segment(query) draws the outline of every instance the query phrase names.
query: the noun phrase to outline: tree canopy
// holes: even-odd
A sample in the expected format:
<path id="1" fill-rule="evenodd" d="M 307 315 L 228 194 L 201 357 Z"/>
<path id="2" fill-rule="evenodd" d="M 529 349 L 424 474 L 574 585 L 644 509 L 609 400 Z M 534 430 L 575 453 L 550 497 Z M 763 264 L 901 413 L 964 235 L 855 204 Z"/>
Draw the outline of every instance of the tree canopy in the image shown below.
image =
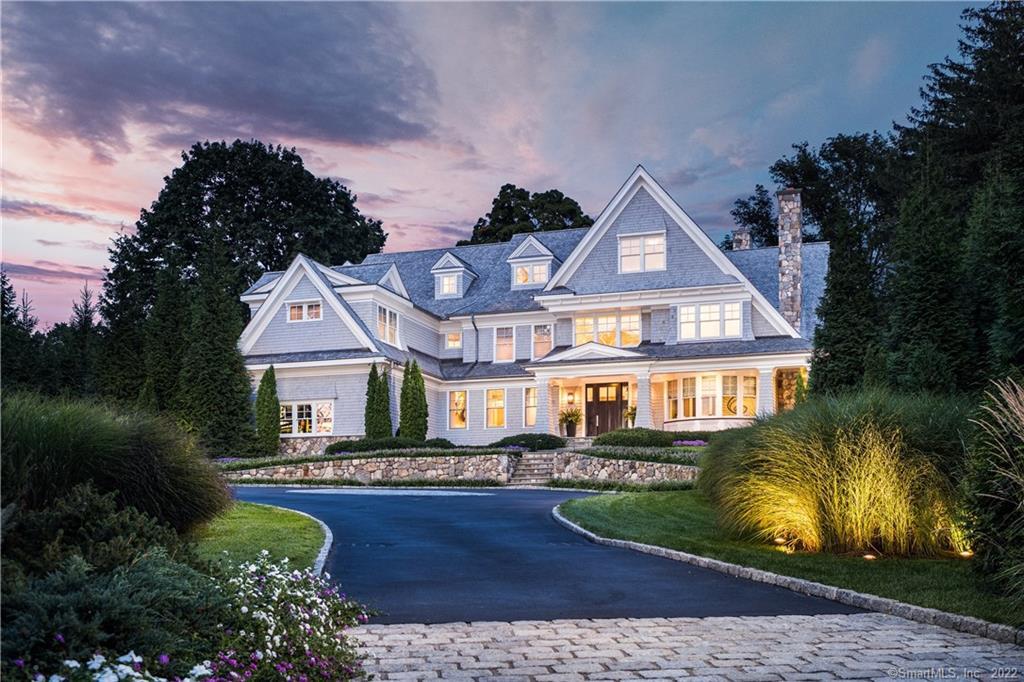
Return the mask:
<path id="1" fill-rule="evenodd" d="M 470 239 L 459 241 L 459 245 L 490 243 L 509 241 L 517 233 L 555 230 L 592 226 L 593 220 L 583 212 L 577 201 L 555 189 L 531 194 L 528 190 L 506 183 L 500 189 L 492 204 L 491 211 L 477 221 Z"/>

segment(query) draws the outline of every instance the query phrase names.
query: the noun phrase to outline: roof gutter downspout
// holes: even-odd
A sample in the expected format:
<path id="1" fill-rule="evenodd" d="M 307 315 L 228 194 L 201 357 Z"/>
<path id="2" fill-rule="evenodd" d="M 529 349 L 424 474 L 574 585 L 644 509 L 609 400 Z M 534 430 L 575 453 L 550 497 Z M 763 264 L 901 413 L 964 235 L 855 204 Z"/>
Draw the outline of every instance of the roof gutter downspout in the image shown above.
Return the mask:
<path id="1" fill-rule="evenodd" d="M 470 314 L 470 320 L 474 330 L 474 348 L 475 354 L 473 366 L 474 368 L 479 362 L 479 329 L 476 322 L 475 318 L 475 314 Z"/>

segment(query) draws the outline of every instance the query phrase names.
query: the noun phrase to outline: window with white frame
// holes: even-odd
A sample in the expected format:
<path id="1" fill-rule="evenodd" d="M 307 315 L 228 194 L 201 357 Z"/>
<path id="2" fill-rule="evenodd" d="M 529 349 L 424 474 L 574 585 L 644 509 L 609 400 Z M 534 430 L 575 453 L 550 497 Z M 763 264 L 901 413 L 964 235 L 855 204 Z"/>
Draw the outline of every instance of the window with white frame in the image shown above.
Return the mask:
<path id="1" fill-rule="evenodd" d="M 744 417 L 754 417 L 757 413 L 757 376 L 747 375 L 742 377 L 743 397 L 743 406 L 742 413 Z"/>
<path id="2" fill-rule="evenodd" d="M 665 251 L 665 233 L 631 236 L 624 236 L 619 238 L 619 273 L 631 273 L 664 270 L 666 266 Z"/>
<path id="3" fill-rule="evenodd" d="M 721 413 L 723 417 L 737 416 L 739 392 L 738 385 L 738 377 L 734 375 L 725 375 L 721 377 L 722 385 L 722 406 Z"/>
<path id="4" fill-rule="evenodd" d="M 546 261 L 542 263 L 527 263 L 514 266 L 514 281 L 517 286 L 522 286 L 534 284 L 542 284 L 547 282 L 549 277 L 549 265 Z"/>
<path id="5" fill-rule="evenodd" d="M 678 377 L 678 392 L 676 388 L 676 378 L 667 378 L 665 382 L 665 419 L 670 420 L 679 418 L 688 419 L 699 417 L 740 417 L 753 418 L 757 412 L 757 374 L 739 373 L 720 373 Z"/>
<path id="6" fill-rule="evenodd" d="M 515 358 L 515 351 L 514 344 L 515 338 L 514 327 L 497 327 L 494 331 L 494 362 L 512 362 Z"/>
<path id="7" fill-rule="evenodd" d="M 673 420 L 678 418 L 679 400 L 678 388 L 679 384 L 678 380 L 673 379 L 666 382 L 667 409 L 666 414 L 666 419 Z"/>
<path id="8" fill-rule="evenodd" d="M 683 377 L 681 380 L 681 396 L 682 408 L 681 412 L 683 418 L 692 418 L 696 416 L 696 377 Z"/>
<path id="9" fill-rule="evenodd" d="M 714 416 L 717 414 L 718 396 L 718 377 L 715 375 L 701 375 L 700 380 L 701 411 L 700 414 L 703 417 Z"/>
<path id="10" fill-rule="evenodd" d="M 391 345 L 398 346 L 398 314 L 394 311 L 383 306 L 377 306 L 377 335 L 379 339 Z"/>
<path id="11" fill-rule="evenodd" d="M 742 302 L 729 302 L 694 305 L 682 305 L 677 309 L 678 321 L 678 337 L 680 341 L 700 339 L 742 337 Z"/>
<path id="12" fill-rule="evenodd" d="M 448 396 L 448 429 L 466 429 L 468 424 L 467 405 L 467 391 L 449 391 Z"/>
<path id="13" fill-rule="evenodd" d="M 333 399 L 323 401 L 304 401 L 284 402 L 280 403 L 280 433 L 287 435 L 329 434 L 333 433 Z"/>
<path id="14" fill-rule="evenodd" d="M 638 346 L 641 341 L 641 316 L 639 312 L 623 312 L 581 316 L 574 318 L 574 345 L 578 346 L 595 340 L 604 345 L 621 347 Z"/>
<path id="15" fill-rule="evenodd" d="M 462 349 L 462 330 L 454 332 L 449 332 L 445 334 L 445 349 Z"/>
<path id="16" fill-rule="evenodd" d="M 552 326 L 548 324 L 533 325 L 532 352 L 532 357 L 536 359 L 545 356 L 551 351 L 552 345 Z"/>
<path id="17" fill-rule="evenodd" d="M 537 389 L 534 387 L 526 387 L 524 390 L 524 427 L 531 427 L 536 425 L 537 413 Z"/>
<path id="18" fill-rule="evenodd" d="M 320 301 L 312 301 L 308 302 L 288 303 L 288 322 L 316 321 L 321 319 L 322 306 Z"/>
<path id="19" fill-rule="evenodd" d="M 505 403 L 505 389 L 488 389 L 486 392 L 486 428 L 504 428 L 506 424 Z"/>
<path id="20" fill-rule="evenodd" d="M 459 276 L 456 272 L 449 274 L 443 274 L 439 276 L 439 293 L 444 296 L 454 296 L 460 294 L 459 285 Z"/>

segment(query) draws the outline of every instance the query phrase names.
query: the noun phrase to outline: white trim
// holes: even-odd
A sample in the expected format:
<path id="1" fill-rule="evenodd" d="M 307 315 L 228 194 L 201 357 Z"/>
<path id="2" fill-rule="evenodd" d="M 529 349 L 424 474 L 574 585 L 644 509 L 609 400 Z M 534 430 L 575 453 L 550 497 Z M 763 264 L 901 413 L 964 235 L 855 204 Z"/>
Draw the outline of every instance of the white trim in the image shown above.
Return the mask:
<path id="1" fill-rule="evenodd" d="M 464 271 L 460 270 L 438 272 L 434 274 L 435 282 L 435 299 L 447 299 L 462 298 L 463 294 L 463 288 L 462 279 Z M 449 293 L 444 292 L 444 280 L 449 277 L 454 278 L 454 291 Z"/>
<path id="2" fill-rule="evenodd" d="M 339 317 L 356 339 L 365 348 L 376 351 L 377 347 L 371 337 L 367 335 L 360 323 L 349 313 L 346 306 L 338 296 L 313 269 L 313 262 L 299 253 L 279 281 L 281 285 L 274 288 L 267 300 L 257 311 L 240 336 L 238 343 L 239 350 L 243 355 L 248 354 L 273 319 L 283 301 L 291 292 L 297 284 L 302 274 L 306 276 Z"/>
<path id="3" fill-rule="evenodd" d="M 366 357 L 318 361 L 308 361 L 285 363 L 273 363 L 245 364 L 245 369 L 252 371 L 264 371 L 273 366 L 277 369 L 292 368 L 313 368 L 332 367 L 365 364 L 369 365 L 375 362 L 386 362 L 387 358 L 383 356 L 370 356 Z"/>
<path id="4" fill-rule="evenodd" d="M 536 428 L 537 415 L 537 411 L 539 411 L 540 398 L 536 385 L 524 385 L 522 388 L 521 402 L 522 406 L 522 429 L 527 429 Z M 526 423 L 527 406 L 526 397 L 526 392 L 529 390 L 534 390 L 537 403 L 534 407 L 535 411 L 535 422 L 532 426 Z"/>
<path id="5" fill-rule="evenodd" d="M 516 290 L 532 288 L 541 288 L 551 279 L 551 259 L 523 259 L 510 263 L 511 288 Z M 533 279 L 533 266 L 542 264 L 545 268 L 545 279 L 542 281 Z M 524 283 L 517 282 L 516 272 L 518 268 L 526 268 L 528 276 L 528 281 Z"/>
<path id="6" fill-rule="evenodd" d="M 430 269 L 431 273 L 448 269 L 453 269 L 464 270 L 474 275 L 467 264 L 449 251 L 446 251 L 435 263 Z"/>
<path id="7" fill-rule="evenodd" d="M 530 361 L 536 360 L 535 351 L 536 327 L 545 326 L 549 328 L 550 338 L 550 348 L 547 354 L 542 357 L 546 357 L 555 349 L 554 338 L 554 323 L 547 322 L 549 323 L 535 323 L 530 325 Z"/>
<path id="8" fill-rule="evenodd" d="M 492 363 L 497 364 L 503 364 L 514 363 L 517 358 L 517 329 L 516 325 L 500 325 L 492 328 Z M 513 332 L 512 339 L 512 357 L 508 360 L 499 360 L 497 357 L 497 331 L 499 328 L 504 329 L 511 328 Z"/>
<path id="9" fill-rule="evenodd" d="M 507 387 L 499 388 L 484 388 L 484 420 L 483 425 L 485 430 L 494 430 L 507 429 L 509 420 L 508 391 Z M 488 400 L 488 393 L 491 391 L 498 391 L 499 389 L 503 394 L 502 403 L 503 417 L 503 425 L 499 427 L 494 427 L 488 426 L 489 409 Z"/>
<path id="10" fill-rule="evenodd" d="M 286 312 L 286 322 L 289 324 L 294 323 L 315 322 L 319 322 L 323 320 L 323 306 L 322 299 L 299 299 L 297 300 L 288 300 L 284 302 L 284 308 Z M 319 317 L 315 318 L 308 317 L 308 307 L 313 304 L 318 305 L 320 310 Z M 291 319 L 291 306 L 302 306 L 302 317 L 298 319 Z"/>
<path id="11" fill-rule="evenodd" d="M 336 411 L 335 406 L 335 398 L 331 397 L 307 398 L 279 401 L 279 406 L 290 406 L 292 410 L 291 424 L 292 428 L 292 433 L 278 433 L 281 439 L 320 437 L 329 437 L 335 434 Z M 298 420 L 296 406 L 300 404 L 309 404 L 311 408 L 311 431 L 307 433 L 301 433 L 297 432 Z M 331 432 L 322 432 L 317 430 L 317 407 L 321 404 L 329 404 L 331 411 Z"/>
<path id="12" fill-rule="evenodd" d="M 602 358 L 647 358 L 643 354 L 623 348 L 605 345 L 592 341 L 554 354 L 550 354 L 537 361 L 538 363 L 553 362 L 576 359 L 589 359 L 584 356 L 596 355 Z"/>
<path id="13" fill-rule="evenodd" d="M 768 320 L 776 330 L 798 339 L 800 335 L 782 315 L 753 285 L 730 260 L 642 166 L 638 165 L 564 263 L 549 281 L 544 290 L 549 291 L 566 283 L 640 188 L 644 188 L 677 224 L 694 242 L 725 274 L 732 275 L 750 292 L 755 306 Z"/>
<path id="14" fill-rule="evenodd" d="M 554 257 L 553 253 L 532 235 L 528 235 L 506 260 L 510 262 L 517 259 L 522 258 L 522 253 L 531 245 L 536 247 L 540 251 L 542 255 L 534 256 L 528 256 L 525 258 L 533 259 L 550 258 Z"/>
<path id="15" fill-rule="evenodd" d="M 681 304 L 676 306 L 676 338 L 678 343 L 691 343 L 710 340 L 735 340 L 744 338 L 744 319 L 742 301 L 712 301 Z M 718 334 L 710 336 L 702 336 L 701 321 L 701 308 L 705 306 L 713 306 L 718 305 Z M 734 335 L 725 335 L 725 307 L 728 304 L 740 305 L 739 322 L 739 332 Z M 684 338 L 681 333 L 682 318 L 681 313 L 682 308 L 694 308 L 694 314 L 695 336 Z"/>
<path id="16" fill-rule="evenodd" d="M 378 340 L 390 346 L 404 350 L 406 349 L 402 342 L 401 327 L 401 316 L 398 311 L 380 303 L 376 303 L 376 307 L 374 311 L 374 330 L 378 336 Z M 389 328 L 389 316 L 385 315 L 385 323 L 384 338 L 380 338 L 379 319 L 381 309 L 388 313 L 393 314 L 395 318 L 395 342 L 393 343 L 387 340 L 386 336 Z"/>
<path id="17" fill-rule="evenodd" d="M 445 407 L 446 417 L 446 431 L 470 431 L 470 421 L 469 398 L 470 394 L 469 389 L 448 389 L 446 392 L 446 403 Z M 451 413 L 451 393 L 464 393 L 465 426 L 453 428 L 450 421 Z"/>
<path id="18" fill-rule="evenodd" d="M 443 339 L 443 350 L 460 350 L 463 348 L 464 336 L 463 330 L 461 328 L 455 331 L 444 331 L 440 332 Z M 459 346 L 448 346 L 448 336 L 457 333 L 459 337 Z"/>
<path id="19" fill-rule="evenodd" d="M 401 277 L 396 265 L 393 262 L 388 271 L 378 280 L 378 284 L 383 285 L 385 281 L 389 281 L 398 294 L 405 298 L 409 298 L 408 292 Z"/>
<path id="20" fill-rule="evenodd" d="M 593 318 L 592 331 L 593 341 L 586 343 L 595 343 L 604 346 L 609 344 L 602 344 L 597 340 L 600 333 L 598 319 L 600 317 L 608 317 L 614 315 L 615 319 L 615 348 L 636 348 L 643 342 L 643 324 L 642 309 L 638 307 L 623 308 L 594 310 L 588 310 L 579 316 L 575 315 L 571 318 L 573 347 L 579 345 L 576 338 L 577 318 Z M 637 332 L 640 337 L 638 343 L 628 346 L 623 346 L 621 341 L 622 325 L 622 319 L 624 315 L 637 316 L 639 324 Z"/>

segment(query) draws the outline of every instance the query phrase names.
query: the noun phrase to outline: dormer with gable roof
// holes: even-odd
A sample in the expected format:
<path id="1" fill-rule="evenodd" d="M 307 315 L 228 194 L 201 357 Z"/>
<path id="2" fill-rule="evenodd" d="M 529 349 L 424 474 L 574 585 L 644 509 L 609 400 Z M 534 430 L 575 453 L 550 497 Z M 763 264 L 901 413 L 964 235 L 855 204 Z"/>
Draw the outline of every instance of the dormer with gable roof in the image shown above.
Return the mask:
<path id="1" fill-rule="evenodd" d="M 434 299 L 462 298 L 471 285 L 473 280 L 477 278 L 476 273 L 463 261 L 448 250 L 435 262 L 430 271 L 434 276 Z"/>
<path id="2" fill-rule="evenodd" d="M 510 288 L 514 290 L 521 289 L 540 289 L 546 285 L 557 266 L 557 260 L 549 249 L 532 235 L 528 235 L 506 260 L 510 265 Z"/>

